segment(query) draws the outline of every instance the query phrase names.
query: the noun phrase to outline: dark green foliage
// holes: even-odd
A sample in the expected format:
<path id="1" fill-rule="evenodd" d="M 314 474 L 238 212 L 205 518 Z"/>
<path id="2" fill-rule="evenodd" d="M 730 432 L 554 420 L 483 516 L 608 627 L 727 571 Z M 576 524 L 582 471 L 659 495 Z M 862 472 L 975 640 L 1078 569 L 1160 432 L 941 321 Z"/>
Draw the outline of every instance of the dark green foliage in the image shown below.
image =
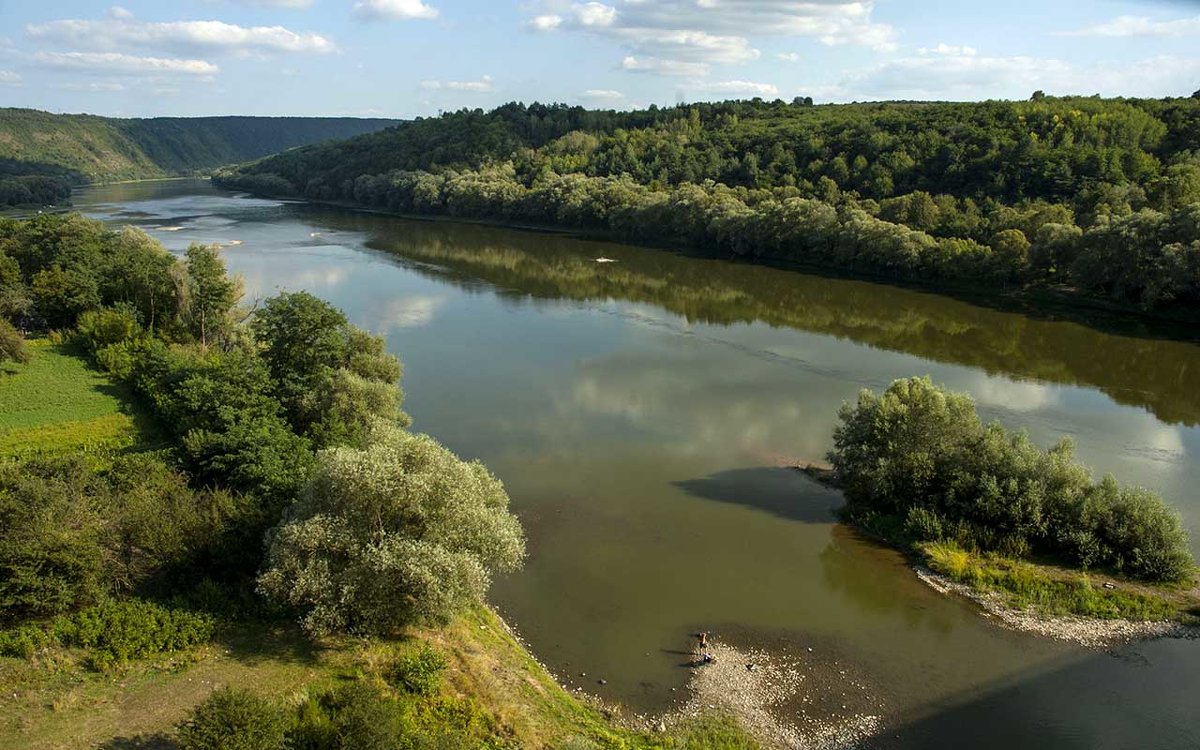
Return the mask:
<path id="1" fill-rule="evenodd" d="M 417 651 L 403 655 L 396 660 L 386 674 L 387 681 L 399 690 L 418 695 L 432 695 L 440 685 L 442 674 L 448 663 L 443 655 L 425 645 Z"/>
<path id="2" fill-rule="evenodd" d="M 215 546 L 237 515 L 238 500 L 224 491 L 190 489 L 186 478 L 151 453 L 106 459 L 79 456 L 0 462 L 0 621 L 11 622 L 66 613 L 98 601 L 108 594 L 121 594 L 160 585 Z"/>
<path id="3" fill-rule="evenodd" d="M 181 750 L 284 750 L 288 722 L 285 712 L 246 688 L 222 687 L 214 691 L 194 712 L 190 719 L 180 727 L 178 739 Z"/>
<path id="4" fill-rule="evenodd" d="M 385 352 L 383 341 L 352 326 L 342 312 L 306 292 L 282 293 L 268 300 L 255 314 L 252 329 L 272 379 L 274 395 L 283 406 L 288 423 L 299 434 L 309 437 L 318 446 L 363 444 L 371 418 L 379 418 L 406 426 L 408 419 L 400 410 L 401 393 L 397 385 L 401 372 L 400 361 Z"/>
<path id="5" fill-rule="evenodd" d="M 1195 568 L 1179 518 L 1149 490 L 1119 487 L 1112 476 L 1093 484 L 1089 471 L 1075 460 L 1069 439 L 1044 452 L 1032 445 L 1023 433 L 1011 434 L 997 424 L 981 425 L 970 397 L 936 388 L 926 377 L 895 381 L 880 397 L 864 390 L 856 405 L 842 407 L 830 459 L 845 490 L 848 517 L 891 537 L 902 533 L 912 542 L 952 541 L 964 547 L 997 552 L 1008 557 L 1049 556 L 1075 566 L 1108 568 L 1151 581 L 1183 581 L 1192 578 Z"/>
<path id="6" fill-rule="evenodd" d="M 576 107 L 509 104 L 489 112 L 463 110 L 346 141 L 298 149 L 216 175 L 220 183 L 276 195 L 344 200 L 389 210 L 551 224 L 603 231 L 621 238 L 736 255 L 788 260 L 922 282 L 990 287 L 1078 281 L 1083 290 L 1149 309 L 1200 305 L 1200 234 L 1194 224 L 1174 222 L 1181 230 L 1167 235 L 1146 223 L 1120 224 L 1140 211 L 1181 212 L 1200 201 L 1200 165 L 1194 153 L 1200 140 L 1200 104 L 1192 100 L 1114 100 L 1042 97 L 1026 102 L 864 104 L 812 107 L 803 102 L 722 102 L 634 112 L 592 112 Z M 1123 236 L 1115 245 L 1106 238 L 1115 231 Z"/>

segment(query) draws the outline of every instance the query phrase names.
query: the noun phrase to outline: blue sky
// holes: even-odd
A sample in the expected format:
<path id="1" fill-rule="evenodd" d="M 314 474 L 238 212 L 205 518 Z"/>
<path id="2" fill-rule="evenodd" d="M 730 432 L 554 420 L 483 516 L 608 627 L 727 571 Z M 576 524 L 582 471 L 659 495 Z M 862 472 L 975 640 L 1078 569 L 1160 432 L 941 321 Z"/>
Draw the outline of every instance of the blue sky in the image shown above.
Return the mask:
<path id="1" fill-rule="evenodd" d="M 616 108 L 727 98 L 812 96 L 819 102 L 898 98 L 967 100 L 1028 97 L 1031 92 L 1148 96 L 1187 95 L 1200 88 L 1200 2 L 1146 2 L 1033 0 L 981 3 L 940 0 L 518 0 L 122 0 L 121 5 L 77 0 L 0 0 L 0 105 L 121 116 L 238 114 L 416 116 L 462 107 L 490 107 L 512 100 L 565 102 Z"/>

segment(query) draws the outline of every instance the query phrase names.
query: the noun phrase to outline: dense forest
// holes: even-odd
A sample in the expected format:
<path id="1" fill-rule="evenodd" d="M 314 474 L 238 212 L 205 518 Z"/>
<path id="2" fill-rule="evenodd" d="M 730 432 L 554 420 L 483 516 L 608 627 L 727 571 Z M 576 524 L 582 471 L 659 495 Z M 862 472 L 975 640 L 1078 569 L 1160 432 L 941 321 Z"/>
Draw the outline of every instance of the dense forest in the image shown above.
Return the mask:
<path id="1" fill-rule="evenodd" d="M 122 119 L 85 115 L 62 115 L 27 109 L 0 109 L 0 205 L 46 205 L 66 201 L 71 186 L 85 182 L 150 178 L 192 174 L 269 155 L 295 147 L 333 139 L 347 138 L 395 125 L 395 121 L 378 119 L 334 118 L 239 117 Z"/>
<path id="2" fill-rule="evenodd" d="M 509 104 L 489 112 L 465 109 L 348 140 L 300 148 L 217 174 L 218 183 L 263 193 L 343 201 L 395 211 L 547 224 L 598 231 L 624 239 L 751 258 L 786 260 L 907 281 L 992 288 L 1046 285 L 1104 296 L 1147 309 L 1194 308 L 1200 300 L 1200 98 L 1153 100 L 1045 97 L 1037 93 L 1029 102 L 887 103 L 813 106 L 810 101 L 733 101 L 626 112 L 584 110 L 580 107 Z"/>

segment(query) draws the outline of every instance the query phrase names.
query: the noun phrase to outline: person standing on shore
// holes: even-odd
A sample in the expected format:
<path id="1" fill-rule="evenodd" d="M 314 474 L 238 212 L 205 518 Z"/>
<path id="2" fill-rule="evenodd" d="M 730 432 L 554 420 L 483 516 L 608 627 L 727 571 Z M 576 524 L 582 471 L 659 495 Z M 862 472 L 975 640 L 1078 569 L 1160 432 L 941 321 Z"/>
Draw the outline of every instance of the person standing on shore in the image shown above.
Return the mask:
<path id="1" fill-rule="evenodd" d="M 698 641 L 698 654 L 702 659 L 707 660 L 708 655 L 709 637 L 708 631 L 701 631 L 695 635 Z"/>

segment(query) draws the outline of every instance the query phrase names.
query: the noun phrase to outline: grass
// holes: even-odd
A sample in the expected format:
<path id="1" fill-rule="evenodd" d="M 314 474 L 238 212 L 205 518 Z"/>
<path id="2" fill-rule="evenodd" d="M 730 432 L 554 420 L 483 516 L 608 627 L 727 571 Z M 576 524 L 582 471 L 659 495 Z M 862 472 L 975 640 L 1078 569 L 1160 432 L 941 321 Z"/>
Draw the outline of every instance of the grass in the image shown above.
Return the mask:
<path id="1" fill-rule="evenodd" d="M 88 367 L 84 359 L 72 353 L 68 346 L 40 339 L 29 342 L 33 360 L 24 365 L 6 365 L 0 372 L 0 456 L 21 456 L 39 453 L 64 453 L 102 449 L 129 449 L 145 445 L 155 434 L 152 419 L 144 412 L 139 410 L 128 390 Z"/>
<path id="2" fill-rule="evenodd" d="M 1179 619 L 1183 613 L 1180 605 L 1188 598 L 1185 593 L 1162 587 L 1141 586 L 1127 582 L 1111 583 L 1112 589 L 1094 585 L 1088 576 L 1047 566 L 966 551 L 951 543 L 926 543 L 917 546 L 929 567 L 957 582 L 966 584 L 979 591 L 999 593 L 1010 607 L 1020 610 L 1029 610 L 1046 617 L 1067 616 L 1144 621 Z"/>
<path id="3" fill-rule="evenodd" d="M 351 680 L 382 680 L 398 659 L 431 648 L 446 656 L 445 677 L 435 695 L 419 698 L 419 709 L 429 720 L 471 724 L 483 731 L 498 731 L 520 748 L 569 748 L 584 750 L 757 750 L 758 745 L 733 725 L 711 718 L 670 735 L 644 733 L 621 727 L 616 710 L 585 702 L 568 693 L 535 661 L 492 611 L 480 607 L 443 628 L 412 630 L 395 639 L 337 639 L 311 643 L 294 626 L 242 625 L 229 627 L 212 644 L 185 654 L 137 662 L 119 672 L 104 675 L 86 671 L 77 655 L 59 650 L 28 659 L 0 658 L 0 746 L 42 750 L 88 747 L 170 747 L 173 728 L 214 689 L 226 685 L 243 686 L 288 705 L 298 705 L 308 696 Z"/>

